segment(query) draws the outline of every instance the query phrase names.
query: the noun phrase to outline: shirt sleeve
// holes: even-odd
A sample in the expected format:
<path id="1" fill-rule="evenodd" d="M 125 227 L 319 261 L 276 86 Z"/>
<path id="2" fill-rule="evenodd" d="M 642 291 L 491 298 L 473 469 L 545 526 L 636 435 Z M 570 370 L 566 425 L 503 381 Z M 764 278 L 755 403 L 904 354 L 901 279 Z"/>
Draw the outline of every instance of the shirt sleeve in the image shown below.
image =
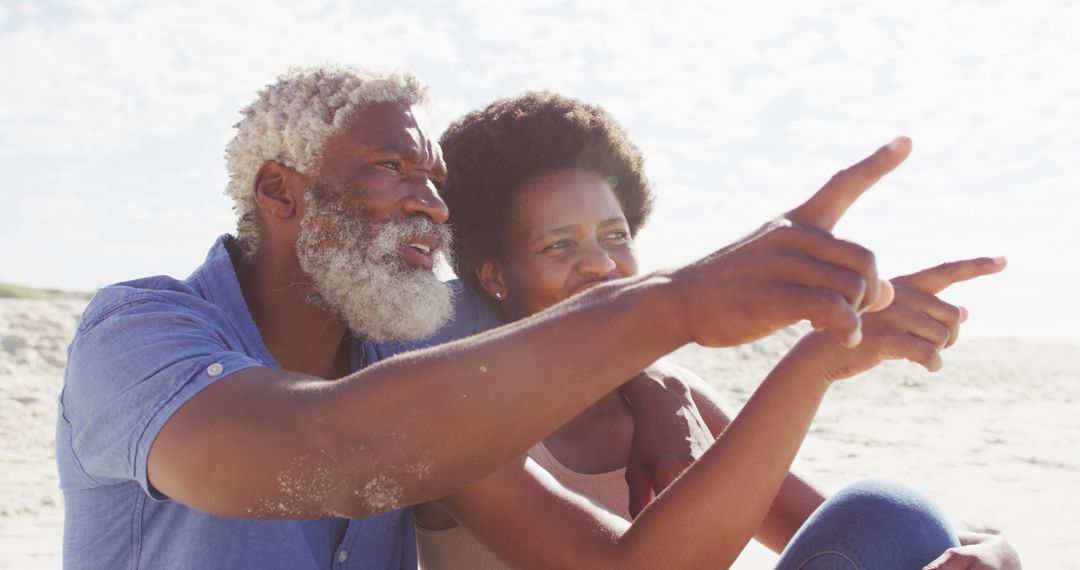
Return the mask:
<path id="1" fill-rule="evenodd" d="M 134 479 L 154 498 L 163 499 L 148 483 L 146 467 L 151 444 L 168 419 L 193 396 L 207 386 L 240 370 L 265 365 L 244 353 L 242 341 L 223 314 L 210 303 L 200 300 L 179 302 L 156 293 L 143 293 L 100 311 L 90 319 L 84 318 L 70 347 L 64 390 L 61 396 L 61 419 L 69 428 L 71 451 L 89 486 L 108 485 Z"/>

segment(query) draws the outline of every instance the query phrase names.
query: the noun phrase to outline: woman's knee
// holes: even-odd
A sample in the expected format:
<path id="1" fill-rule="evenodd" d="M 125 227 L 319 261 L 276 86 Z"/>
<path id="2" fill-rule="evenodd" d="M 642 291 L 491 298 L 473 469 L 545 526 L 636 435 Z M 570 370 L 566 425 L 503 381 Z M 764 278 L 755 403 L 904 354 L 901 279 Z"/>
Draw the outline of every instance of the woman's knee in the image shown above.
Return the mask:
<path id="1" fill-rule="evenodd" d="M 807 555 L 828 552 L 844 552 L 845 556 L 858 561 L 857 568 L 918 568 L 934 559 L 947 548 L 957 545 L 955 536 L 945 516 L 937 506 L 920 492 L 901 484 L 881 479 L 867 479 L 848 486 L 828 499 L 807 521 L 793 539 L 791 545 L 803 553 L 799 558 L 809 562 Z"/>
<path id="2" fill-rule="evenodd" d="M 941 534 L 952 538 L 953 534 L 946 517 L 937 505 L 919 491 L 905 485 L 885 479 L 866 479 L 855 483 L 843 489 L 826 502 L 835 504 L 835 516 L 846 519 L 871 533 L 894 532 L 910 535 L 920 529 L 927 534 Z"/>

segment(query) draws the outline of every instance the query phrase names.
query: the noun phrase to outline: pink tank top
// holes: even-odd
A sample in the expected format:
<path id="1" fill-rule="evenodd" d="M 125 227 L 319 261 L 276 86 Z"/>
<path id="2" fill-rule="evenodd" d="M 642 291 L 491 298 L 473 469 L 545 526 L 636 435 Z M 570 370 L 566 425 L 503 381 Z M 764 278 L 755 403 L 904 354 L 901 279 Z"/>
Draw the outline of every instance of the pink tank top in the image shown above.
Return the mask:
<path id="1" fill-rule="evenodd" d="M 419 565 L 422 570 L 504 570 L 509 568 L 488 551 L 466 530 L 460 526 L 444 530 L 430 530 L 417 526 L 416 531 Z M 556 459 L 541 442 L 528 451 L 529 457 L 550 473 L 564 486 L 584 496 L 622 518 L 630 520 L 628 505 L 629 499 L 628 488 L 624 478 L 625 468 L 598 474 L 581 474 L 568 469 Z"/>

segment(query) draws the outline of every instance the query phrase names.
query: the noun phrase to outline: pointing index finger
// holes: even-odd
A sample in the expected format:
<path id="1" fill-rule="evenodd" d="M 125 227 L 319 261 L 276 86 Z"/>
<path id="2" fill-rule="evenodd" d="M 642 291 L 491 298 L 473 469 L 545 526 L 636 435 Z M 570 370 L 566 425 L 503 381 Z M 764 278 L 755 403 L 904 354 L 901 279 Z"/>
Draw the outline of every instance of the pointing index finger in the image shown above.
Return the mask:
<path id="1" fill-rule="evenodd" d="M 982 257 L 946 263 L 905 276 L 899 279 L 930 294 L 937 294 L 955 283 L 999 272 L 1007 266 L 1007 260 L 1003 257 Z"/>
<path id="2" fill-rule="evenodd" d="M 911 153 L 911 141 L 906 137 L 898 137 L 891 142 L 856 164 L 838 173 L 808 200 L 787 214 L 787 218 L 794 222 L 829 232 L 859 196 L 873 185 L 882 177 L 893 170 Z"/>

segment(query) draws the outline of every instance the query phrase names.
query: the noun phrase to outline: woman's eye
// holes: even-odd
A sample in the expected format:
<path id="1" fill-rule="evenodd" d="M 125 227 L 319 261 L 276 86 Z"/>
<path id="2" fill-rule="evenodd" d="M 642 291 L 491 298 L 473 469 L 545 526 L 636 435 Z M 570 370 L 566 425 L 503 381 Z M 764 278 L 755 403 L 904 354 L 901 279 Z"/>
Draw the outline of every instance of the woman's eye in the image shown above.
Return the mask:
<path id="1" fill-rule="evenodd" d="M 561 240 L 545 247 L 543 251 L 556 251 L 565 250 L 571 246 L 570 240 Z"/>
<path id="2" fill-rule="evenodd" d="M 605 239 L 616 242 L 620 242 L 620 243 L 629 241 L 630 237 L 628 232 L 623 230 L 619 230 L 617 231 L 612 231 L 605 235 Z"/>

